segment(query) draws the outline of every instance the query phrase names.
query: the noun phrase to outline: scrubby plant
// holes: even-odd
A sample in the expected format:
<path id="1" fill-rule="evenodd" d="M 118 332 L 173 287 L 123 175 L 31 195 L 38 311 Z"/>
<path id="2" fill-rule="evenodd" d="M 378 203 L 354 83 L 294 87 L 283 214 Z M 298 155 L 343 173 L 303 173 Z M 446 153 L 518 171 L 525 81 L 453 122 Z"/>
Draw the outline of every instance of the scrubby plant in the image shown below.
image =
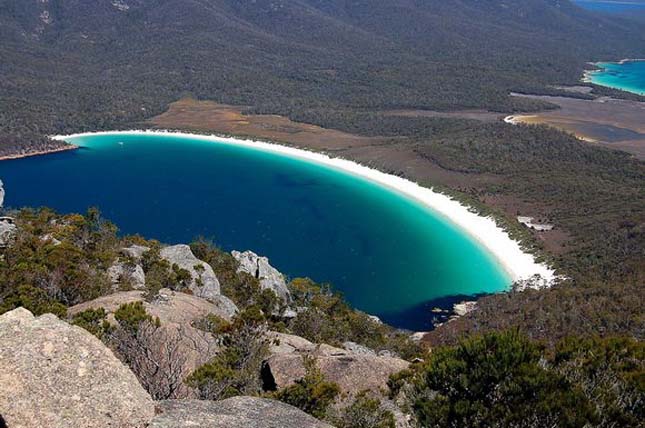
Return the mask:
<path id="1" fill-rule="evenodd" d="M 318 418 L 324 419 L 327 415 L 328 410 L 341 391 L 338 385 L 334 383 L 326 381 L 322 373 L 316 365 L 315 360 L 311 357 L 304 355 L 303 360 L 306 372 L 305 376 L 297 381 L 292 385 L 286 387 L 279 390 L 272 395 L 275 398 L 286 403 L 294 406 Z"/>
<path id="2" fill-rule="evenodd" d="M 214 316 L 210 316 L 197 325 L 206 329 L 216 336 L 222 349 L 212 360 L 196 369 L 187 379 L 187 383 L 198 390 L 201 399 L 219 400 L 238 395 L 259 395 L 262 390 L 262 384 L 260 376 L 262 362 L 268 355 L 268 340 L 266 336 L 266 324 L 264 315 L 258 307 L 252 306 L 243 310 L 230 322 Z"/>
<path id="3" fill-rule="evenodd" d="M 392 412 L 384 409 L 380 399 L 368 391 L 363 391 L 356 396 L 350 405 L 338 411 L 338 415 L 331 417 L 330 420 L 337 428 L 395 428 L 395 420 Z"/>
<path id="4" fill-rule="evenodd" d="M 160 321 L 158 317 L 154 318 L 148 314 L 142 302 L 137 300 L 136 302 L 126 303 L 120 306 L 115 312 L 114 316 L 120 326 L 129 332 L 136 333 L 141 328 L 142 324 L 147 323 L 156 327 L 160 327 Z"/>
<path id="5" fill-rule="evenodd" d="M 79 326 L 101 339 L 107 334 L 111 333 L 112 327 L 107 320 L 107 312 L 102 308 L 95 309 L 91 308 L 78 313 L 72 317 L 72 324 Z"/>
<path id="6" fill-rule="evenodd" d="M 154 317 L 147 313 L 142 301 L 123 304 L 115 311 L 114 316 L 117 324 L 109 328 L 103 336 L 103 340 L 111 347 L 122 361 L 129 366 L 139 380 L 141 384 L 153 398 L 158 400 L 176 398 L 186 398 L 177 395 L 183 386 L 183 380 L 185 376 L 186 357 L 184 340 L 185 334 L 180 327 L 164 328 L 158 317 Z"/>
<path id="7" fill-rule="evenodd" d="M 458 346 L 435 349 L 429 360 L 414 372 L 409 371 L 391 378 L 390 385 L 395 394 L 407 380 L 415 387 L 411 398 L 413 411 L 422 427 L 480 427 L 484 425 L 499 427 L 540 427 L 547 426 L 570 427 L 583 427 L 598 422 L 594 406 L 578 385 L 550 367 L 541 345 L 528 339 L 517 330 L 500 333 L 493 333 L 464 340 Z"/>
<path id="8" fill-rule="evenodd" d="M 40 315 L 46 313 L 52 313 L 60 317 L 64 317 L 68 311 L 65 306 L 48 296 L 44 290 L 28 285 L 22 285 L 13 290 L 9 291 L 0 301 L 0 314 L 18 307 L 23 307 L 31 312 L 35 315 Z"/>
<path id="9" fill-rule="evenodd" d="M 577 337 L 564 339 L 556 346 L 552 360 L 553 369 L 572 383 L 578 385 L 588 399 L 592 402 L 596 409 L 598 426 L 638 427 L 645 418 L 645 343 L 626 337 L 602 338 L 582 338 Z"/>
<path id="10" fill-rule="evenodd" d="M 376 350 L 389 350 L 407 359 L 412 359 L 424 354 L 423 349 L 416 343 L 412 341 L 407 333 L 399 331 L 376 320 L 364 313 L 351 308 L 340 294 L 333 292 L 329 286 L 317 284 L 308 278 L 296 278 L 288 284 L 294 301 L 293 305 L 305 308 L 299 312 L 297 316 L 287 324 L 287 328 L 294 334 L 304 337 L 313 342 L 340 346 L 347 341 L 352 341 Z"/>

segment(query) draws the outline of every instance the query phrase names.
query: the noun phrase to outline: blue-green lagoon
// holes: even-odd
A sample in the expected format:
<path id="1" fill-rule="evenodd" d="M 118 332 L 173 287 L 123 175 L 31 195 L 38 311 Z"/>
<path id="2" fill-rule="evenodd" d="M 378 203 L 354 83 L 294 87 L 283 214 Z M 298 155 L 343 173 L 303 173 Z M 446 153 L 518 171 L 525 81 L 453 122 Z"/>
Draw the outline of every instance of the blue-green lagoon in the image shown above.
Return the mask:
<path id="1" fill-rule="evenodd" d="M 595 84 L 635 93 L 641 95 L 645 95 L 645 60 L 624 60 L 619 62 L 600 62 L 593 64 L 599 68 L 598 70 L 589 71 L 585 73 L 585 80 Z"/>
<path id="2" fill-rule="evenodd" d="M 186 243 L 199 236 L 211 238 L 225 249 L 251 250 L 269 257 L 272 264 L 291 277 L 307 276 L 319 282 L 329 282 L 355 306 L 396 326 L 416 330 L 431 329 L 432 307 L 469 296 L 506 290 L 512 279 L 486 248 L 445 217 L 402 193 L 345 171 L 277 153 L 171 134 L 128 134 L 83 135 L 67 138 L 80 149 L 41 156 L 0 162 L 0 176 L 7 190 L 6 205 L 16 208 L 24 206 L 49 206 L 61 212 L 82 212 L 95 205 L 126 234 L 136 233 L 168 243 Z"/>

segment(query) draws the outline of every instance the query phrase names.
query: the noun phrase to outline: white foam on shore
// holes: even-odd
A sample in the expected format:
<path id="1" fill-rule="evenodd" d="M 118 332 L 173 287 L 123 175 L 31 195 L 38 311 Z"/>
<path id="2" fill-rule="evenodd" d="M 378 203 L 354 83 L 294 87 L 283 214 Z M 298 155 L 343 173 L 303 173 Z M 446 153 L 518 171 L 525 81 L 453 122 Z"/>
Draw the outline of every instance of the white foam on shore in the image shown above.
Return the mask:
<path id="1" fill-rule="evenodd" d="M 277 154 L 311 162 L 345 172 L 371 181 L 399 193 L 412 199 L 447 219 L 477 241 L 492 254 L 514 282 L 531 280 L 529 286 L 538 287 L 550 286 L 556 279 L 555 271 L 543 263 L 538 263 L 532 255 L 523 251 L 519 243 L 511 238 L 508 233 L 498 226 L 493 218 L 480 216 L 456 200 L 406 179 L 379 171 L 342 158 L 332 157 L 325 154 L 268 142 L 210 135 L 204 135 L 162 130 L 134 130 L 130 131 L 117 131 L 93 132 L 50 137 L 59 140 L 66 141 L 73 138 L 98 135 L 125 135 L 130 134 L 167 135 L 238 146 Z"/>

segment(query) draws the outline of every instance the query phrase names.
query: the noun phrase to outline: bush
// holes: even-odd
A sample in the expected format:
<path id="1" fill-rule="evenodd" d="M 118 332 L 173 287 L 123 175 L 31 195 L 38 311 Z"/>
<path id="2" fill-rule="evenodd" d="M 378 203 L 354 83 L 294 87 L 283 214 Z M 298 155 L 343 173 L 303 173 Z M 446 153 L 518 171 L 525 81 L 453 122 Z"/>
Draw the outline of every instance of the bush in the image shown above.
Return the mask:
<path id="1" fill-rule="evenodd" d="M 201 366 L 187 378 L 187 383 L 198 390 L 201 399 L 219 400 L 238 395 L 259 395 L 262 390 L 262 383 L 260 378 L 261 366 L 268 353 L 268 342 L 265 335 L 266 329 L 264 316 L 259 308 L 254 306 L 244 310 L 229 323 L 219 317 L 208 317 L 197 326 L 207 329 L 218 338 L 223 349 L 209 362 Z"/>
<path id="2" fill-rule="evenodd" d="M 116 320 L 122 328 L 129 332 L 136 332 L 143 322 L 147 322 L 157 327 L 161 326 L 159 318 L 154 318 L 146 312 L 143 302 L 138 301 L 120 305 L 114 315 Z"/>
<path id="3" fill-rule="evenodd" d="M 645 394 L 645 344 L 630 338 L 618 337 L 616 338 L 568 338 L 557 345 L 553 359 L 554 370 L 566 377 L 568 381 L 577 384 L 597 409 L 598 417 L 598 426 L 638 427 L 645 418 L 644 398 Z"/>
<path id="4" fill-rule="evenodd" d="M 303 356 L 303 360 L 306 370 L 306 375 L 292 385 L 284 388 L 273 394 L 273 397 L 288 404 L 292 405 L 318 418 L 325 419 L 329 407 L 340 393 L 340 389 L 337 384 L 325 381 L 324 377 L 315 364 L 315 360 L 309 357 Z"/>
<path id="5" fill-rule="evenodd" d="M 497 426 L 501 427 L 538 426 L 581 427 L 594 421 L 594 409 L 580 389 L 575 387 L 563 376 L 546 368 L 542 355 L 542 348 L 515 331 L 489 334 L 465 340 L 456 347 L 445 348 L 435 351 L 415 382 L 416 396 L 413 408 L 421 425 L 429 427 L 466 427 Z"/>
<path id="6" fill-rule="evenodd" d="M 109 334 L 111 330 L 111 327 L 109 323 L 106 319 L 107 315 L 106 311 L 102 308 L 95 309 L 91 308 L 75 315 L 72 319 L 72 324 L 83 328 L 100 339 L 102 339 L 105 334 Z"/>
<path id="7" fill-rule="evenodd" d="M 19 287 L 5 297 L 0 305 L 0 314 L 14 309 L 18 307 L 23 307 L 31 312 L 35 315 L 41 315 L 47 313 L 52 313 L 61 318 L 66 316 L 67 310 L 65 306 L 50 298 L 44 290 L 28 285 L 24 285 Z"/>
<path id="8" fill-rule="evenodd" d="M 288 323 L 288 329 L 294 334 L 304 337 L 313 342 L 340 346 L 347 341 L 352 341 L 376 350 L 389 350 L 406 359 L 412 359 L 424 354 L 422 348 L 416 343 L 411 340 L 405 332 L 398 331 L 375 320 L 367 314 L 351 308 L 339 294 L 332 292 L 329 286 L 317 284 L 309 279 L 301 278 L 296 278 L 288 284 L 295 306 L 308 308 L 300 313 Z"/>
<path id="9" fill-rule="evenodd" d="M 383 409 L 380 400 L 370 395 L 369 391 L 364 391 L 359 394 L 352 403 L 341 411 L 339 416 L 332 418 L 332 421 L 337 428 L 395 428 L 395 421 L 392 412 Z"/>

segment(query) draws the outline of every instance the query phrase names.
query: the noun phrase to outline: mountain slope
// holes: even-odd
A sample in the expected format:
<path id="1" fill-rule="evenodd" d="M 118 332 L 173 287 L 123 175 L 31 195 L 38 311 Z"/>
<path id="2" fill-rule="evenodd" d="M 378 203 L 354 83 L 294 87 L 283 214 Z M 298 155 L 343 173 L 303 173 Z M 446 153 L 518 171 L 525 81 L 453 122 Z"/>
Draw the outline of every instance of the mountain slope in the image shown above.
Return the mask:
<path id="1" fill-rule="evenodd" d="M 507 97 L 510 90 L 540 91 L 548 84 L 576 82 L 585 61 L 602 57 L 635 55 L 645 43 L 645 35 L 633 23 L 593 15 L 564 0 L 477 1 L 403 0 L 69 0 L 1 0 L 0 5 L 0 52 L 4 61 L 0 67 L 0 136 L 5 142 L 50 133 L 109 127 L 140 120 L 162 110 L 168 103 L 185 93 L 229 103 L 255 106 L 257 111 L 299 115 L 310 120 L 338 109 L 422 108 L 427 109 L 483 108 L 505 111 L 532 108 L 530 103 Z"/>

